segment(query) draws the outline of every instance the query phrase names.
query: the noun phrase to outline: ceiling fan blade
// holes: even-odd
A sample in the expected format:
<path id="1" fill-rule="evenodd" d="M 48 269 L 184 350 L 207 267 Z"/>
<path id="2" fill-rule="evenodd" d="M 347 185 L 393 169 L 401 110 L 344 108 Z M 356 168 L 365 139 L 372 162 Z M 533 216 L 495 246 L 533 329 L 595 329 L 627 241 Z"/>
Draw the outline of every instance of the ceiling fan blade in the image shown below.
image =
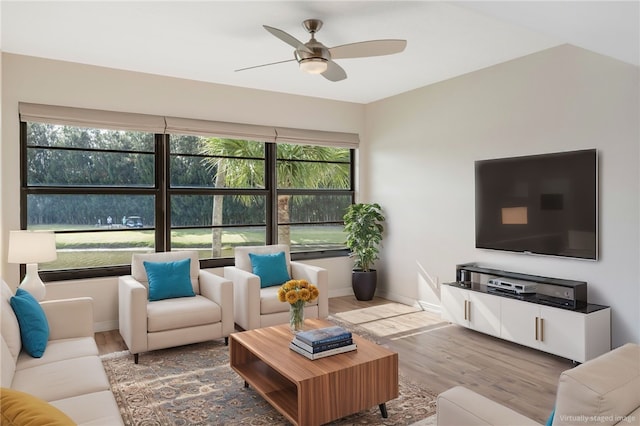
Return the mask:
<path id="1" fill-rule="evenodd" d="M 352 43 L 334 47 L 329 49 L 332 59 L 357 58 L 375 56 L 379 56 L 393 54 L 402 52 L 405 48 L 407 43 L 406 40 L 392 39 L 387 39 L 385 40 L 375 40 Z"/>
<path id="2" fill-rule="evenodd" d="M 336 63 L 331 60 L 327 62 L 327 70 L 321 74 L 325 77 L 325 78 L 333 82 L 341 81 L 347 78 L 347 74 L 346 74 L 345 70 Z"/>
<path id="3" fill-rule="evenodd" d="M 262 67 L 279 64 L 289 62 L 295 61 L 295 59 L 289 59 L 287 60 L 279 61 L 265 64 L 247 67 L 239 69 L 236 69 L 235 72 L 247 70 L 257 68 Z"/>
<path id="4" fill-rule="evenodd" d="M 309 53 L 313 53 L 305 44 L 301 42 L 294 37 L 283 31 L 276 28 L 265 25 L 262 26 L 273 35 L 286 43 L 290 45 L 298 50 L 302 50 Z"/>

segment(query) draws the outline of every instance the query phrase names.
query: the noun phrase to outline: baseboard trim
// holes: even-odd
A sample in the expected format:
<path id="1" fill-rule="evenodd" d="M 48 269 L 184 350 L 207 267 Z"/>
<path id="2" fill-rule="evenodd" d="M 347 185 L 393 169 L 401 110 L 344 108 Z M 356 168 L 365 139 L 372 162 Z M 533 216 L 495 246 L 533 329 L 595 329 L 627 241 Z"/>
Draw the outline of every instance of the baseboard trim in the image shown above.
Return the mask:
<path id="1" fill-rule="evenodd" d="M 97 332 L 103 332 L 120 329 L 119 328 L 119 326 L 118 321 L 106 321 L 102 322 L 98 322 L 94 323 L 94 331 Z"/>
<path id="2" fill-rule="evenodd" d="M 346 287 L 342 288 L 336 289 L 331 289 L 329 292 L 329 298 L 338 297 L 340 297 L 354 295 L 353 290 L 351 287 Z"/>
<path id="3" fill-rule="evenodd" d="M 425 311 L 437 314 L 441 314 L 442 310 L 440 305 L 438 305 L 424 301 L 418 301 L 418 303 L 424 311 Z"/>

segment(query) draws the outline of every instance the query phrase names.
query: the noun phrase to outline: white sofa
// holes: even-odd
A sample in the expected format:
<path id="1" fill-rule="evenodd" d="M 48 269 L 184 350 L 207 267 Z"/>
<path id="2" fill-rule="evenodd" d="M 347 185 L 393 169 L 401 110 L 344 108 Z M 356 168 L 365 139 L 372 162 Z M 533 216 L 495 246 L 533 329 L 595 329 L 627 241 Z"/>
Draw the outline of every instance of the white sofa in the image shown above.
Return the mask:
<path id="1" fill-rule="evenodd" d="M 98 354 L 98 349 L 94 338 L 93 321 L 93 300 L 87 297 L 40 302 L 47 318 L 50 332 L 45 352 L 41 358 L 33 358 L 22 349 L 19 324 L 9 301 L 14 293 L 6 283 L 2 280 L 1 369 L 1 386 L 23 392 L 44 400 L 64 413 L 79 425 L 119 425 L 123 424 L 115 399 L 111 391 L 109 382 Z"/>
<path id="2" fill-rule="evenodd" d="M 640 425 L 640 345 L 629 343 L 576 367 L 565 371 L 561 374 L 557 390 L 553 426 L 570 425 Z M 440 394 L 437 400 L 437 426 L 494 425 L 514 426 L 540 425 L 536 422 L 500 404 L 461 386 L 457 386 Z"/>

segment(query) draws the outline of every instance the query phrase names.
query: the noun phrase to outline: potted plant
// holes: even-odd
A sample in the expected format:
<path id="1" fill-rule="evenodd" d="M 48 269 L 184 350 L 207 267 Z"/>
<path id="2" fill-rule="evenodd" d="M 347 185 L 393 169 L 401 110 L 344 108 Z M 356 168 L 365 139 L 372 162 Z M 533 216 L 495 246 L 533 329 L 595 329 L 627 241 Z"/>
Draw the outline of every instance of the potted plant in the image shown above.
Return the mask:
<path id="1" fill-rule="evenodd" d="M 350 256 L 355 259 L 352 277 L 352 286 L 357 300 L 371 300 L 375 293 L 377 282 L 377 271 L 371 268 L 377 259 L 384 229 L 382 224 L 385 220 L 378 203 L 357 203 L 349 206 L 344 216 L 345 231 L 347 235 L 346 245 L 351 251 Z"/>

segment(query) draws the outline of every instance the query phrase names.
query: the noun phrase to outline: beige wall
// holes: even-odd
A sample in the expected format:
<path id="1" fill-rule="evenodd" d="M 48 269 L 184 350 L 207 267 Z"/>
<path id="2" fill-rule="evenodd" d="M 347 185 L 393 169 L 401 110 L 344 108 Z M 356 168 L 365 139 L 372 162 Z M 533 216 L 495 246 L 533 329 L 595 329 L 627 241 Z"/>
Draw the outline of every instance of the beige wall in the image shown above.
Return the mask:
<path id="1" fill-rule="evenodd" d="M 19 138 L 18 101 L 27 102 L 163 115 L 234 122 L 357 133 L 364 134 L 364 106 L 357 104 L 253 90 L 85 65 L 3 53 L 1 65 L 2 73 L 2 142 L 0 148 L 0 178 L 3 184 L 0 198 L 1 276 L 14 288 L 19 282 L 19 266 L 5 263 L 9 230 L 19 229 Z M 48 284 L 48 299 L 83 295 L 94 296 L 96 328 L 103 331 L 117 324 L 117 280 L 113 278 L 62 282 Z M 333 268 L 330 286 L 332 296 L 350 293 L 350 260 L 345 258 L 318 261 Z"/>
<path id="2" fill-rule="evenodd" d="M 380 266 L 382 290 L 400 299 L 419 299 L 425 306 L 439 307 L 439 284 L 455 279 L 455 264 L 475 261 L 489 267 L 537 275 L 588 281 L 589 302 L 612 306 L 613 344 L 617 346 L 629 341 L 640 342 L 640 277 L 639 140 L 639 72 L 637 67 L 566 45 L 538 53 L 368 105 L 366 109 L 368 157 L 361 160 L 367 167 L 362 174 L 370 198 L 383 206 L 389 220 Z M 527 255 L 475 249 L 474 196 L 474 160 L 580 149 L 598 148 L 600 158 L 600 260 L 596 262 Z"/>

